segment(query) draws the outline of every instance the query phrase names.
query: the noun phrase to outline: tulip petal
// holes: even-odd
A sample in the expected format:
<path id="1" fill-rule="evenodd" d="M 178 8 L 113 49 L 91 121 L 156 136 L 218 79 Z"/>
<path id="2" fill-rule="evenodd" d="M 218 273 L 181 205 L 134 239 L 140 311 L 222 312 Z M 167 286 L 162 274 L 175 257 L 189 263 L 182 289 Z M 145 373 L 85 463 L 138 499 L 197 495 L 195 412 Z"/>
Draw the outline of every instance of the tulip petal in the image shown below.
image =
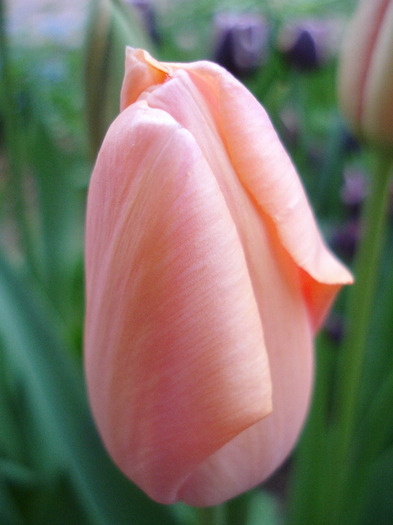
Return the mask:
<path id="1" fill-rule="evenodd" d="M 313 366 L 313 346 L 312 335 L 306 307 L 303 302 L 301 289 L 297 286 L 296 275 L 289 279 L 288 272 L 293 265 L 284 249 L 269 245 L 265 238 L 255 253 L 262 264 L 254 283 L 254 287 L 263 322 L 265 341 L 268 350 L 271 377 L 273 388 L 273 409 L 272 413 L 244 431 L 210 457 L 189 476 L 179 493 L 181 499 L 192 505 L 214 505 L 249 489 L 266 479 L 284 460 L 293 448 L 302 426 L 308 409 L 312 386 Z"/>
<path id="2" fill-rule="evenodd" d="M 120 99 L 120 110 L 122 111 L 127 107 L 137 100 L 141 93 L 151 86 L 163 83 L 172 73 L 170 67 L 156 60 L 147 52 L 141 49 L 135 49 L 127 46 L 126 53 L 125 74 L 122 87 Z"/>
<path id="3" fill-rule="evenodd" d="M 271 410 L 271 380 L 260 316 L 238 232 L 216 180 L 193 137 L 165 112 L 149 108 L 142 100 L 123 111 L 109 130 L 98 158 L 89 189 L 86 236 L 87 311 L 86 315 L 85 350 L 87 380 L 93 413 L 106 446 L 123 471 L 153 498 L 164 503 L 175 502 L 181 486 L 195 468 L 234 437 L 265 417 Z"/>
<path id="4" fill-rule="evenodd" d="M 225 140 L 225 144 L 234 168 L 249 194 L 256 202 L 266 220 L 271 221 L 283 246 L 287 249 L 299 269 L 305 300 L 309 307 L 310 318 L 315 330 L 320 326 L 337 292 L 343 284 L 348 284 L 353 281 L 352 276 L 327 248 L 320 234 L 307 198 L 299 178 L 291 161 L 280 141 L 264 109 L 245 87 L 230 75 L 224 73 L 219 67 L 207 62 L 189 64 L 187 69 L 201 92 L 206 91 L 206 82 L 211 86 L 215 84 L 215 96 L 213 101 L 211 96 L 207 99 L 213 115 L 216 114 L 217 126 Z"/>
<path id="5" fill-rule="evenodd" d="M 225 165 L 222 159 L 226 156 L 229 161 L 221 171 L 213 167 L 213 174 L 232 172 L 237 173 L 231 180 L 240 180 L 250 197 L 257 205 L 264 221 L 270 224 L 298 267 L 303 289 L 304 298 L 309 308 L 310 319 L 315 331 L 320 326 L 336 294 L 342 285 L 351 283 L 353 279 L 350 273 L 335 257 L 326 246 L 320 234 L 300 180 L 264 109 L 245 87 L 218 65 L 203 61 L 189 64 L 165 64 L 170 72 L 158 89 L 153 86 L 141 95 L 153 107 L 158 107 L 169 113 L 195 136 L 204 153 L 212 164 L 221 143 L 220 164 Z M 127 87 L 138 73 L 130 67 L 123 88 L 123 100 L 127 98 Z M 138 56 L 147 69 L 151 69 L 149 54 L 144 53 L 143 57 Z M 135 51 L 129 48 L 127 54 L 127 63 L 134 59 Z M 229 183 L 229 177 L 220 187 L 224 192 Z M 230 197 L 237 194 L 231 189 L 224 194 Z M 192 111 L 192 98 L 198 102 Z M 206 139 L 206 130 L 210 130 L 210 140 Z M 199 125 L 202 118 L 206 126 Z"/>

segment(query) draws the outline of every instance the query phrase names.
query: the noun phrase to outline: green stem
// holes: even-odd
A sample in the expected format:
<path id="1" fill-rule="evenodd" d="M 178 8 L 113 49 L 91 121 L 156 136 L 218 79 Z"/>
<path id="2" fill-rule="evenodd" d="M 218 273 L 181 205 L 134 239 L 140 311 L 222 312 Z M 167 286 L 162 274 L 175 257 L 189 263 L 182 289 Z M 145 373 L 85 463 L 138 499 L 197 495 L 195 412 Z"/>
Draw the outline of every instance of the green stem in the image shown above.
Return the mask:
<path id="1" fill-rule="evenodd" d="M 245 493 L 238 496 L 228 501 L 225 505 L 225 522 L 229 525 L 244 525 L 248 523 L 251 500 L 255 492 L 251 490 Z M 264 520 L 261 516 L 261 525 L 263 524 Z"/>
<path id="2" fill-rule="evenodd" d="M 362 420 L 362 426 L 365 430 L 362 434 L 362 440 L 360 444 L 358 456 L 367 459 L 370 464 L 388 445 L 391 438 L 391 430 L 393 423 L 393 414 L 391 408 L 393 405 L 393 370 L 392 368 L 380 386 L 370 404 Z"/>
<path id="3" fill-rule="evenodd" d="M 294 458 L 293 473 L 290 485 L 288 508 L 287 523 L 291 525 L 313 525 L 318 523 L 319 509 L 323 495 L 320 487 L 325 477 L 324 460 L 326 452 L 326 437 L 328 421 L 330 391 L 335 353 L 328 344 L 320 339 L 317 343 L 317 351 L 316 376 L 312 404 L 309 415 L 308 420 Z"/>
<path id="4" fill-rule="evenodd" d="M 370 192 L 366 203 L 363 226 L 363 237 L 359 247 L 355 267 L 355 283 L 350 292 L 347 314 L 348 326 L 347 336 L 344 341 L 338 365 L 337 393 L 334 416 L 334 456 L 328 459 L 331 463 L 331 474 L 328 478 L 330 496 L 327 500 L 327 508 L 324 510 L 333 513 L 326 523 L 339 523 L 339 519 L 342 514 L 342 505 L 345 499 L 343 496 L 347 478 L 355 427 L 358 414 L 356 410 L 365 351 L 372 309 L 386 222 L 389 191 L 389 177 L 392 164 L 392 156 L 378 151 L 377 158 L 377 170 L 372 175 Z"/>
<path id="5" fill-rule="evenodd" d="M 4 0 L 0 0 L 0 83 L 1 87 L 0 98 L 0 108 L 4 122 L 4 141 L 6 148 L 6 155 L 10 167 L 12 178 L 12 185 L 11 189 L 20 233 L 27 260 L 30 264 L 33 273 L 38 273 L 38 265 L 36 259 L 32 238 L 32 233 L 27 214 L 26 209 L 23 192 L 24 183 L 23 176 L 23 162 L 25 149 L 24 136 L 21 132 L 20 116 L 15 103 L 15 83 L 12 75 L 8 41 L 6 33 L 6 8 Z"/>
<path id="6" fill-rule="evenodd" d="M 216 506 L 203 508 L 197 508 L 198 516 L 198 525 L 225 525 L 224 505 L 220 505 Z"/>
<path id="7" fill-rule="evenodd" d="M 377 459 L 389 445 L 391 438 L 391 431 L 393 420 L 393 416 L 391 408 L 393 405 L 393 369 L 392 369 L 371 401 L 371 403 L 360 423 L 363 430 L 356 448 L 354 456 L 354 464 L 356 464 L 356 476 L 349 480 L 347 493 L 349 494 L 350 501 L 355 503 L 349 509 L 349 523 L 360 523 L 360 518 L 363 514 L 365 505 L 368 501 L 368 496 L 369 485 L 366 481 L 369 479 L 370 473 Z"/>

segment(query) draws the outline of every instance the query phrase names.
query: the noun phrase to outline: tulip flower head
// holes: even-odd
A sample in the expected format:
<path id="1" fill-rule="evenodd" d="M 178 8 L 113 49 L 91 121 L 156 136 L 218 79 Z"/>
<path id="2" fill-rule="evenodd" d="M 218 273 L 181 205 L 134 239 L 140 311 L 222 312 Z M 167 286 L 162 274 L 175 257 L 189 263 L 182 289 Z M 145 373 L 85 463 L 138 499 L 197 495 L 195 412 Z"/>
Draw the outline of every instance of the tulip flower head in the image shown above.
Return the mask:
<path id="1" fill-rule="evenodd" d="M 99 153 L 89 187 L 86 233 L 86 293 L 85 362 L 89 397 L 96 424 L 110 455 L 122 471 L 156 501 L 169 504 L 179 500 L 199 507 L 220 503 L 262 482 L 279 466 L 294 446 L 308 410 L 313 373 L 313 338 L 340 287 L 353 278 L 324 245 L 297 174 L 263 108 L 239 81 L 218 65 L 204 61 L 188 64 L 160 63 L 144 51 L 127 48 L 125 78 L 121 94 L 121 112 L 108 131 Z"/>
<path id="2" fill-rule="evenodd" d="M 340 60 L 338 78 L 338 94 L 342 111 L 355 133 L 369 141 L 391 147 L 393 142 L 393 0 L 361 0 L 350 23 L 343 44 Z"/>

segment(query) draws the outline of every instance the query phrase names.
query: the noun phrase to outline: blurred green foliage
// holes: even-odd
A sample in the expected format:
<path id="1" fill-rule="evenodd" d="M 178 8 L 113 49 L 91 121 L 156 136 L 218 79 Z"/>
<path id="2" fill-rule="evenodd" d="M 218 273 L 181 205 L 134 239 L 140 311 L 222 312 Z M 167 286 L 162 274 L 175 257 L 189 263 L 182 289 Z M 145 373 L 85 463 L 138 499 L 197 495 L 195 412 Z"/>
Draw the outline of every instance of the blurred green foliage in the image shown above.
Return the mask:
<path id="1" fill-rule="evenodd" d="M 198 523 L 195 511 L 183 505 L 164 507 L 153 503 L 121 475 L 107 457 L 92 422 L 85 396 L 82 367 L 83 317 L 83 235 L 86 192 L 95 152 L 118 108 L 125 44 L 152 49 L 158 58 L 175 62 L 213 58 L 213 17 L 219 10 L 251 10 L 267 18 L 270 27 L 268 59 L 244 81 L 266 108 L 301 175 L 327 240 L 351 218 L 340 198 L 344 171 L 350 166 L 368 173 L 369 158 L 362 148 L 349 149 L 345 127 L 338 112 L 335 91 L 336 54 L 314 71 L 305 73 L 294 68 L 277 47 L 277 37 L 287 22 L 306 17 L 333 17 L 344 24 L 356 2 L 333 0 L 267 0 L 263 2 L 226 0 L 170 1 L 157 5 L 156 13 L 159 42 L 153 43 L 138 14 L 120 2 L 93 2 L 85 33 L 75 47 L 49 41 L 36 43 L 7 34 L 7 2 L 0 2 L 0 398 L 0 522 L 6 524 L 135 524 Z M 354 446 L 359 458 L 372 453 L 364 484 L 354 489 L 348 523 L 391 523 L 393 519 L 393 387 L 392 358 L 393 274 L 392 269 L 393 231 L 390 223 L 379 283 L 378 300 L 373 313 L 359 413 L 361 431 Z M 236 524 L 284 523 L 288 478 L 286 473 L 278 488 L 268 483 L 264 491 L 257 490 L 230 503 L 222 515 L 238 516 Z M 310 425 L 325 427 L 334 381 L 334 369 L 338 345 L 327 330 L 319 337 L 317 387 Z M 307 442 L 307 431 L 299 448 L 298 461 L 313 480 L 325 474 L 310 463 L 315 456 L 328 454 L 321 441 Z M 311 506 L 321 495 L 304 492 L 295 479 L 292 490 L 292 510 Z M 341 316 L 345 298 L 343 293 L 336 307 L 336 315 Z"/>

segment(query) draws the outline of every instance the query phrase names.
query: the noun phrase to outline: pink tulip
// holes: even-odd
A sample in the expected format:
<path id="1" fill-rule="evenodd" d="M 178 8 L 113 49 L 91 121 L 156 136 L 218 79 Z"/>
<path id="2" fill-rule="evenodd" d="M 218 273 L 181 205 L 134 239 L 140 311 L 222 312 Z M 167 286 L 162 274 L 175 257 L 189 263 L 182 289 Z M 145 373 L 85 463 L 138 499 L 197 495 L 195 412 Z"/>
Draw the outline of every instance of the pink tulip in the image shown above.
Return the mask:
<path id="1" fill-rule="evenodd" d="M 109 130 L 97 159 L 90 186 L 87 206 L 86 263 L 87 308 L 85 338 L 85 357 L 88 390 L 93 414 L 105 445 L 118 467 L 153 499 L 167 504 L 180 500 L 196 506 L 215 505 L 260 483 L 280 465 L 294 445 L 308 409 L 313 372 L 313 337 L 340 287 L 353 279 L 329 251 L 320 236 L 301 183 L 266 114 L 255 98 L 224 69 L 207 61 L 188 64 L 159 63 L 144 51 L 128 48 L 120 114 Z"/>

